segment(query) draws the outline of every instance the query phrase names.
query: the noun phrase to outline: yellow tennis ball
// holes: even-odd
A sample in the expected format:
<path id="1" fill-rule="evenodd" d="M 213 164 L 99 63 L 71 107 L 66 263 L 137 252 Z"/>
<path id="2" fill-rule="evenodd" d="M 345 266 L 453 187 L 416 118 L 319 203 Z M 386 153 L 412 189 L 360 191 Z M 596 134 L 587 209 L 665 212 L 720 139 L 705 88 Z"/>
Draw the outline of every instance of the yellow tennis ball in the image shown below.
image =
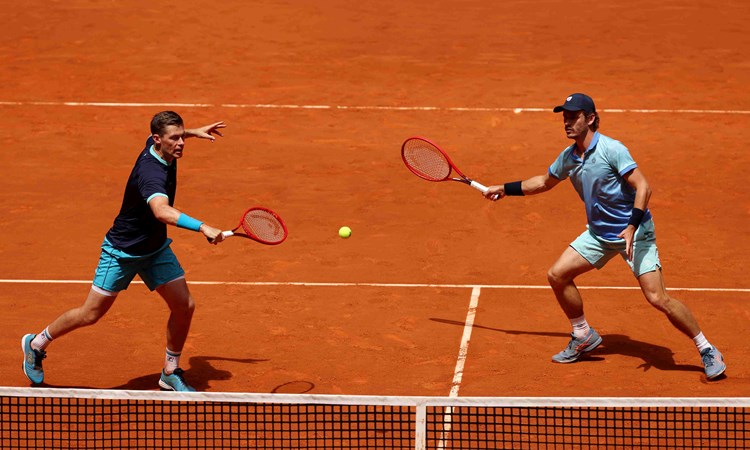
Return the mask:
<path id="1" fill-rule="evenodd" d="M 345 239 L 350 237 L 352 233 L 352 231 L 349 227 L 345 226 L 339 229 L 339 233 L 338 231 L 340 237 Z"/>

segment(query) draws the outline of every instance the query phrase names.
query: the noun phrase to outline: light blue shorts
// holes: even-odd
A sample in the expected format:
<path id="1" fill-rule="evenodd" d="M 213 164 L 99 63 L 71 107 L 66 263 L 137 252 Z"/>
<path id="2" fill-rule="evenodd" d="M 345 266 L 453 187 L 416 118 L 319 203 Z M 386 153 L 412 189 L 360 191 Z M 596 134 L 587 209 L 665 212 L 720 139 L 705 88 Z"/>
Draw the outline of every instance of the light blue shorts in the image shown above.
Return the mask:
<path id="1" fill-rule="evenodd" d="M 151 291 L 160 286 L 183 276 L 184 272 L 170 246 L 172 240 L 168 238 L 160 249 L 153 253 L 141 256 L 134 256 L 114 248 L 108 240 L 104 238 L 99 263 L 96 269 L 93 285 L 105 291 L 116 293 L 126 289 L 137 273 Z"/>
<path id="2" fill-rule="evenodd" d="M 618 253 L 628 264 L 636 277 L 660 269 L 661 265 L 658 255 L 653 219 L 641 224 L 636 231 L 634 238 L 633 251 L 633 260 L 629 261 L 625 254 L 625 240 L 610 241 L 604 240 L 591 232 L 587 229 L 569 245 L 575 250 L 597 269 L 601 268 Z"/>

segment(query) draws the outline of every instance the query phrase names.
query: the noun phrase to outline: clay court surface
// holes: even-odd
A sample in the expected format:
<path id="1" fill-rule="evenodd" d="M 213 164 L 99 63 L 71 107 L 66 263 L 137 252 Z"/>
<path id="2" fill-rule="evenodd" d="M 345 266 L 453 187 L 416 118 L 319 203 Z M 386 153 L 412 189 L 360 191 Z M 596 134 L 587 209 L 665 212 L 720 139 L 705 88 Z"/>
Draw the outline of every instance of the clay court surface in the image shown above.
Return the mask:
<path id="1" fill-rule="evenodd" d="M 170 236 L 198 304 L 182 363 L 193 386 L 208 391 L 447 396 L 453 387 L 460 396 L 675 396 L 726 397 L 750 395 L 750 291 L 746 271 L 750 243 L 749 129 L 750 37 L 746 30 L 750 12 L 743 2 L 629 2 L 570 3 L 557 1 L 325 2 L 182 2 L 179 10 L 133 2 L 33 2 L 6 10 L 0 42 L 0 187 L 0 279 L 0 381 L 6 386 L 28 386 L 21 369 L 20 336 L 40 331 L 62 311 L 81 304 L 89 288 L 102 240 L 118 210 L 127 175 L 148 134 L 150 116 L 163 109 L 176 109 L 192 127 L 223 119 L 229 126 L 216 144 L 191 139 L 180 163 L 176 207 L 217 227 L 232 228 L 246 207 L 259 204 L 275 210 L 288 222 L 289 239 L 275 248 L 235 239 L 212 247 L 198 234 L 170 227 Z M 602 348 L 577 365 L 554 365 L 549 358 L 568 342 L 569 325 L 546 284 L 546 270 L 585 226 L 583 204 L 567 181 L 546 195 L 489 203 L 478 192 L 457 183 L 429 183 L 412 176 L 400 162 L 400 142 L 412 135 L 424 135 L 444 146 L 465 173 L 487 185 L 540 175 L 567 144 L 560 119 L 550 109 L 577 90 L 592 95 L 601 114 L 601 132 L 626 144 L 649 180 L 661 259 L 670 293 L 691 307 L 707 337 L 721 349 L 728 363 L 727 378 L 707 383 L 694 345 L 645 301 L 621 259 L 580 278 L 588 319 L 604 337 Z M 47 386 L 153 390 L 163 361 L 166 305 L 142 284 L 132 284 L 101 323 L 66 336 L 50 346 L 45 366 Z M 477 303 L 460 384 L 454 381 L 472 295 Z M 354 230 L 350 240 L 339 239 L 336 230 L 346 224 Z"/>

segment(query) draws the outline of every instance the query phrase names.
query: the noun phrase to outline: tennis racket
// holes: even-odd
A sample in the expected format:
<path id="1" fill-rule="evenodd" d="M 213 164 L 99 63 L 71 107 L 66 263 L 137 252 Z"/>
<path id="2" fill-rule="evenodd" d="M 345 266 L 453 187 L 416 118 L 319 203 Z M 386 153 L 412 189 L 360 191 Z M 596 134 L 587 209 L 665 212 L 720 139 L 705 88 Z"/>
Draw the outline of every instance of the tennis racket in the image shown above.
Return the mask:
<path id="1" fill-rule="evenodd" d="M 226 238 L 232 236 L 237 236 L 251 239 L 260 243 L 268 245 L 276 245 L 282 243 L 288 235 L 288 231 L 282 219 L 274 212 L 266 208 L 260 207 L 252 207 L 244 213 L 237 227 L 229 231 L 222 231 L 222 235 Z"/>
<path id="2" fill-rule="evenodd" d="M 401 151 L 403 160 L 408 169 L 417 176 L 426 180 L 437 182 L 449 180 L 457 181 L 471 186 L 483 193 L 488 191 L 487 187 L 467 177 L 460 171 L 443 150 L 430 140 L 420 137 L 410 137 L 403 143 Z M 457 177 L 451 177 L 453 171 L 459 176 Z"/>

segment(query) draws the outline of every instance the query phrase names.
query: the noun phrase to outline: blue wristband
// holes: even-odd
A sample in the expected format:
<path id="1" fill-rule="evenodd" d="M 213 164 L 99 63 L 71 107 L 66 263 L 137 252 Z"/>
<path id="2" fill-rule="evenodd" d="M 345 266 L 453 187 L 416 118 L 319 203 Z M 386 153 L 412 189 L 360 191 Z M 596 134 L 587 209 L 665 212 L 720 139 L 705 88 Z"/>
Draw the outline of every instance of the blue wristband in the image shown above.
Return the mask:
<path id="1" fill-rule="evenodd" d="M 182 228 L 194 231 L 200 231 L 200 227 L 203 222 L 193 218 L 183 213 L 181 213 L 176 223 L 176 226 Z"/>

